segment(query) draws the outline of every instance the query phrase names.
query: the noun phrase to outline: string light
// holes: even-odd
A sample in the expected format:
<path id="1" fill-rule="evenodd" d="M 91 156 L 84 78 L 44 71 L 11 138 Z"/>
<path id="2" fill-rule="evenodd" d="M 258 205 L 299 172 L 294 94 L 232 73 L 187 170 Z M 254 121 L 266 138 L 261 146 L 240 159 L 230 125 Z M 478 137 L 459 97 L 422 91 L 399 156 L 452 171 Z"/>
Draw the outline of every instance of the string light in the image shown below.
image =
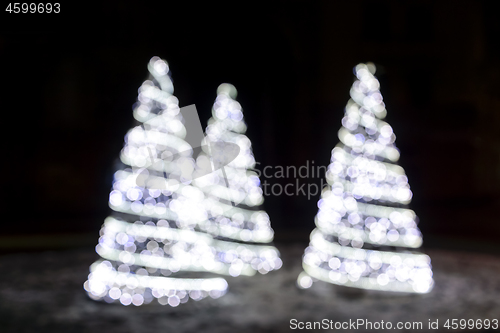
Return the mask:
<path id="1" fill-rule="evenodd" d="M 310 288 L 315 279 L 346 286 L 368 289 L 407 292 L 426 293 L 432 289 L 433 283 L 430 258 L 424 254 L 409 250 L 421 247 L 422 237 L 417 225 L 417 218 L 414 212 L 404 207 L 410 202 L 413 195 L 403 168 L 396 164 L 400 152 L 395 145 L 395 135 L 391 126 L 383 120 L 387 113 L 379 90 L 380 84 L 374 75 L 375 67 L 372 63 L 356 65 L 355 72 L 357 79 L 350 90 L 351 98 L 347 104 L 339 135 L 340 142 L 332 151 L 332 157 L 326 175 L 329 186 L 325 188 L 318 203 L 319 210 L 315 218 L 316 229 L 312 232 L 310 244 L 303 257 L 303 272 L 299 275 L 298 284 L 300 288 Z"/>

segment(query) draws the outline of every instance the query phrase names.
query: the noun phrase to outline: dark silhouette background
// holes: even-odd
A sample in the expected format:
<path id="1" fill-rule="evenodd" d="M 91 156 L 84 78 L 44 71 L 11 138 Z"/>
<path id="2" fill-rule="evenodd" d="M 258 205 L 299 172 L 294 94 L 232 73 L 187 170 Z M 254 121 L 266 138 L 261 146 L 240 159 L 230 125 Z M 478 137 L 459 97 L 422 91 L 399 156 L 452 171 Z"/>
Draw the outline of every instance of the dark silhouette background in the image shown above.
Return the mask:
<path id="1" fill-rule="evenodd" d="M 338 142 L 337 134 L 354 77 L 351 69 L 359 62 L 374 61 L 388 113 L 387 120 L 394 128 L 401 153 L 400 165 L 405 167 L 414 196 L 411 206 L 419 216 L 426 246 L 493 251 L 500 229 L 498 218 L 500 203 L 500 98 L 498 84 L 500 77 L 498 4 L 485 1 L 384 1 L 336 2 L 279 1 L 270 3 L 216 3 L 203 5 L 166 3 L 160 5 L 127 4 L 115 5 L 63 5 L 61 14 L 2 14 L 3 28 L 0 38 L 0 62 L 2 66 L 2 204 L 4 211 L 2 227 L 2 251 L 93 245 L 97 240 L 99 227 L 109 211 L 107 201 L 115 161 L 123 144 L 123 137 L 133 123 L 131 106 L 135 103 L 138 88 L 147 75 L 147 62 L 154 54 L 169 61 L 175 89 L 181 107 L 196 103 L 203 125 L 208 121 L 217 86 L 224 82 L 233 83 L 238 89 L 256 159 L 264 166 L 301 166 L 312 160 L 317 165 L 328 165 L 331 150 Z M 282 196 L 268 196 L 265 203 L 278 241 L 306 241 L 312 229 L 318 195 L 308 200 L 303 196 Z M 296 180 L 272 178 L 267 182 L 284 184 Z M 322 176 L 300 182 L 320 184 Z"/>

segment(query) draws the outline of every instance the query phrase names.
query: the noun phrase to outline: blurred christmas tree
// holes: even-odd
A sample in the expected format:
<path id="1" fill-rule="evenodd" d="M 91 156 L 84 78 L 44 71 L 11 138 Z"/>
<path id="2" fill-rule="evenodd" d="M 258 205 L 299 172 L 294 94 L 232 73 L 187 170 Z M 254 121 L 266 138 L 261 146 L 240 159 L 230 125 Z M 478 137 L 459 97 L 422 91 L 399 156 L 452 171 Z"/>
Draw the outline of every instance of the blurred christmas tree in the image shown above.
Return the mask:
<path id="1" fill-rule="evenodd" d="M 430 259 L 427 255 L 410 251 L 421 246 L 422 242 L 421 234 L 417 226 L 417 215 L 405 206 L 410 202 L 412 195 L 404 170 L 396 163 L 399 158 L 399 152 L 395 145 L 395 136 L 390 125 L 382 120 L 387 113 L 379 89 L 379 82 L 374 76 L 375 66 L 370 63 L 356 65 L 355 72 L 357 78 L 350 91 L 351 99 L 347 104 L 339 135 L 340 142 L 332 151 L 331 163 L 326 174 L 329 186 L 324 189 L 318 204 L 319 210 L 315 218 L 316 228 L 312 233 L 309 247 L 305 251 L 303 262 L 304 271 L 299 275 L 298 285 L 303 288 L 309 288 L 316 279 L 340 285 L 368 289 L 407 292 L 427 293 L 431 290 L 433 283 Z"/>
<path id="2" fill-rule="evenodd" d="M 190 298 L 198 300 L 209 295 L 215 299 L 226 292 L 228 282 L 218 277 L 199 278 L 198 272 L 228 274 L 231 267 L 220 260 L 225 254 L 223 247 L 214 248 L 218 243 L 209 234 L 197 231 L 198 224 L 206 219 L 206 212 L 203 205 L 204 195 L 200 190 L 190 184 L 189 172 L 194 164 L 192 147 L 185 141 L 186 131 L 177 98 L 173 94 L 172 82 L 168 74 L 168 63 L 154 56 L 149 64 L 150 79 L 146 80 L 139 89 L 138 101 L 134 108 L 134 116 L 139 124 L 130 130 L 125 137 L 125 144 L 120 156 L 122 167 L 115 173 L 112 191 L 109 196 L 109 205 L 114 212 L 104 221 L 96 251 L 103 258 L 91 265 L 91 272 L 84 286 L 91 298 L 110 302 L 118 300 L 124 305 L 149 303 L 156 297 L 161 304 L 176 306 Z"/>
<path id="3" fill-rule="evenodd" d="M 217 170 L 224 170 L 227 163 L 253 166 L 253 158 L 248 162 L 249 143 L 241 149 L 242 157 L 230 149 L 238 143 L 224 145 L 222 140 L 207 141 L 201 148 L 202 141 L 194 147 L 187 142 L 190 131 L 198 131 L 194 123 L 199 122 L 195 107 L 185 112 L 189 107 L 179 109 L 177 98 L 173 94 L 173 87 L 167 63 L 157 57 L 153 57 L 149 64 L 150 79 L 146 80 L 139 89 L 138 101 L 134 108 L 134 117 L 139 123 L 127 133 L 120 157 L 121 166 L 114 176 L 113 188 L 109 197 L 109 205 L 114 212 L 105 220 L 96 249 L 101 258 L 91 266 L 91 272 L 84 286 L 91 298 L 108 302 L 119 301 L 125 305 L 133 304 L 137 306 L 150 302 L 156 298 L 160 304 L 176 306 L 191 299 L 199 300 L 207 296 L 218 298 L 227 292 L 227 282 L 223 278 L 210 276 L 216 274 L 233 275 L 253 275 L 257 271 L 265 273 L 282 265 L 275 247 L 239 243 L 233 240 L 259 243 L 271 241 L 273 235 L 267 214 L 262 211 L 249 211 L 218 202 L 194 185 L 192 180 L 197 178 L 197 185 L 218 180 Z M 254 188 L 257 180 L 247 177 L 251 182 L 245 186 L 253 200 L 245 200 L 250 204 L 262 201 L 262 196 L 256 198 Z M 231 166 L 227 166 L 231 180 L 236 172 Z M 241 119 L 233 123 L 240 129 L 244 124 Z M 202 139 L 203 133 L 200 125 L 199 132 L 193 137 Z M 213 188 L 213 193 L 227 193 L 223 190 Z M 187 121 L 183 116 L 193 116 L 194 111 L 195 117 Z M 207 152 L 196 156 L 203 147 Z"/>
<path id="4" fill-rule="evenodd" d="M 217 91 L 217 97 L 212 110 L 213 116 L 209 121 L 206 130 L 206 141 L 204 145 L 204 151 L 200 156 L 198 162 L 205 160 L 210 156 L 220 165 L 213 168 L 218 170 L 205 176 L 196 178 L 193 183 L 207 196 L 204 202 L 209 218 L 199 227 L 204 231 L 221 240 L 225 240 L 226 256 L 223 260 L 231 265 L 229 272 L 233 277 L 242 274 L 250 275 L 257 271 L 263 274 L 280 268 L 282 264 L 277 249 L 272 246 L 265 245 L 273 240 L 273 232 L 268 214 L 259 208 L 264 201 L 259 177 L 256 172 L 249 170 L 255 167 L 255 160 L 252 152 L 251 143 L 245 133 L 247 128 L 243 118 L 241 106 L 235 99 L 236 91 L 235 87 L 229 84 L 221 84 Z M 226 152 L 231 144 L 236 146 L 238 151 L 236 158 L 232 159 L 232 152 Z M 230 161 L 227 165 L 224 161 Z"/>

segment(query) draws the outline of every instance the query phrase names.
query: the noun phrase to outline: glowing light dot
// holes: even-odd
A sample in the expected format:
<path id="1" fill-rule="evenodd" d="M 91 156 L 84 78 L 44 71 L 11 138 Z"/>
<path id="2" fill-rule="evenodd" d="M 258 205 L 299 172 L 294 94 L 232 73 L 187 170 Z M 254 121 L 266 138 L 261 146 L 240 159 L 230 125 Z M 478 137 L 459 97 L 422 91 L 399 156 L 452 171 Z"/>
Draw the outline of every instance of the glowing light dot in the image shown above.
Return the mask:
<path id="1" fill-rule="evenodd" d="M 160 75 L 164 75 L 168 73 L 168 66 L 165 61 L 161 60 L 157 60 L 154 64 L 154 68 Z"/>
<path id="2" fill-rule="evenodd" d="M 313 283 L 313 281 L 311 277 L 307 275 L 302 275 L 304 276 L 299 277 L 298 283 L 299 287 L 303 289 L 307 289 L 311 287 Z"/>
<path id="3" fill-rule="evenodd" d="M 175 296 L 168 297 L 168 304 L 173 307 L 175 307 L 179 305 L 180 304 L 180 300 L 178 296 L 177 295 L 173 295 Z"/>
<path id="4" fill-rule="evenodd" d="M 142 305 L 144 302 L 144 298 L 143 296 L 139 294 L 136 294 L 132 296 L 132 301 L 133 305 L 138 306 Z"/>
<path id="5" fill-rule="evenodd" d="M 120 303 L 127 306 L 131 304 L 132 302 L 132 296 L 130 294 L 126 293 L 125 293 L 121 295 L 120 299 Z"/>

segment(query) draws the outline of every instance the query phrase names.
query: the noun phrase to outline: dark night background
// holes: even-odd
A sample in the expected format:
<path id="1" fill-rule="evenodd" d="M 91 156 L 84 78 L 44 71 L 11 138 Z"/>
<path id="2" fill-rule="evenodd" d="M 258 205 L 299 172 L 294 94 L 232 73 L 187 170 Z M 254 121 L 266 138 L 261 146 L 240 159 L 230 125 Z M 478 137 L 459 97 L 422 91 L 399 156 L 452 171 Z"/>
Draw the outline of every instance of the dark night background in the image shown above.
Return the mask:
<path id="1" fill-rule="evenodd" d="M 498 4 L 482 1 L 387 1 L 333 2 L 279 1 L 270 3 L 217 3 L 204 5 L 165 3 L 160 7 L 141 5 L 64 6 L 61 15 L 3 14 L 3 32 L 0 36 L 0 59 L 2 66 L 2 137 L 2 204 L 5 213 L 2 225 L 2 251 L 95 245 L 100 224 L 109 212 L 107 202 L 114 162 L 122 146 L 125 133 L 133 124 L 131 105 L 136 101 L 138 87 L 147 76 L 147 62 L 154 54 L 168 60 L 180 107 L 196 103 L 203 125 L 208 121 L 217 86 L 223 82 L 233 83 L 238 90 L 255 156 L 262 165 L 301 166 L 312 160 L 317 165 L 328 165 L 331 151 L 338 141 L 337 134 L 354 77 L 351 69 L 359 62 L 374 61 L 388 113 L 387 120 L 394 129 L 401 154 L 400 164 L 406 170 L 414 196 L 411 206 L 419 216 L 425 246 L 494 252 L 500 228 L 498 221 L 500 201 L 500 98 L 498 84 L 500 77 Z M 306 241 L 312 229 L 318 195 L 308 200 L 303 196 L 282 196 L 266 196 L 265 207 L 271 218 L 277 241 Z M 287 183 L 295 180 L 270 178 L 269 183 Z M 319 184 L 323 176 L 302 181 Z"/>

